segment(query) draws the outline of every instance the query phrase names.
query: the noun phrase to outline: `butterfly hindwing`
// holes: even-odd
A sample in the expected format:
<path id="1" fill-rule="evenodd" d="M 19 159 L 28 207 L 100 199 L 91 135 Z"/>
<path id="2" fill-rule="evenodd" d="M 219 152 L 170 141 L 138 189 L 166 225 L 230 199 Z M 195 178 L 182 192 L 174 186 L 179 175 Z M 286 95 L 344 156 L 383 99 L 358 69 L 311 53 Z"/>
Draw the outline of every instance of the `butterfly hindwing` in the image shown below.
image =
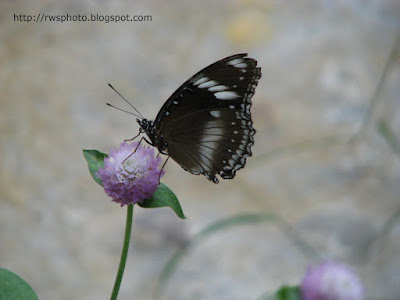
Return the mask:
<path id="1" fill-rule="evenodd" d="M 179 125 L 171 132 L 171 136 L 179 135 L 178 140 L 167 136 L 169 155 L 185 169 L 194 174 L 202 174 L 214 182 L 219 182 L 215 175 L 219 174 L 225 179 L 229 179 L 234 177 L 236 171 L 244 166 L 246 158 L 251 155 L 251 148 L 255 131 L 252 127 L 251 120 L 246 117 L 245 121 L 242 115 L 239 120 L 237 116 L 226 109 L 221 109 L 217 110 L 200 112 L 187 119 L 182 120 Z M 198 126 L 185 126 L 192 123 Z"/>
<path id="2" fill-rule="evenodd" d="M 255 133 L 250 113 L 251 99 L 261 75 L 261 69 L 256 67 L 257 63 L 254 59 L 247 58 L 245 54 L 237 54 L 221 60 L 205 68 L 193 76 L 174 92 L 161 109 L 154 122 L 154 127 L 159 134 L 161 139 L 167 143 L 167 154 L 186 170 L 194 174 L 204 174 L 209 180 L 218 183 L 217 174 L 226 179 L 232 179 L 235 175 L 236 171 L 244 167 L 247 157 L 251 156 L 251 148 L 254 143 L 253 137 Z"/>

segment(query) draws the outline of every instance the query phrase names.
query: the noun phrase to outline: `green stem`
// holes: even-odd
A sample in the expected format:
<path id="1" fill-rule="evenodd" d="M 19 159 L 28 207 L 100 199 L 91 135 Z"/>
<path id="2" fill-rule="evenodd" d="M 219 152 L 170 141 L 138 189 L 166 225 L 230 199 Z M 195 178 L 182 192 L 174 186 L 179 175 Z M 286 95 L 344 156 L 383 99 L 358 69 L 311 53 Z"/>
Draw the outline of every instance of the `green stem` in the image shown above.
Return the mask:
<path id="1" fill-rule="evenodd" d="M 127 216 L 126 223 L 124 240 L 123 247 L 121 255 L 120 262 L 117 275 L 115 281 L 113 291 L 111 296 L 111 300 L 116 300 L 118 295 L 123 275 L 126 263 L 128 252 L 131 234 L 132 229 L 133 211 L 133 205 L 128 205 L 127 210 Z"/>

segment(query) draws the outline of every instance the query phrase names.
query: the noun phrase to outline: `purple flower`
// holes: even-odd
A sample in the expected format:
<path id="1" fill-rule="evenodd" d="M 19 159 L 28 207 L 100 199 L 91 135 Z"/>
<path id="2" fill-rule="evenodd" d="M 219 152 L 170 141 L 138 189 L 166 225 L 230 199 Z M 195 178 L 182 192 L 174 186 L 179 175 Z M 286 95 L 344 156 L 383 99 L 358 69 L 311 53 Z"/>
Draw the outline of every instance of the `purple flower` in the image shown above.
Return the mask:
<path id="1" fill-rule="evenodd" d="M 303 300 L 364 300 L 364 290 L 360 279 L 352 269 L 348 265 L 337 262 L 326 262 L 308 269 L 301 285 L 301 292 Z"/>
<path id="2" fill-rule="evenodd" d="M 136 142 L 129 144 L 122 142 L 117 150 L 116 147 L 111 150 L 108 157 L 104 159 L 104 168 L 100 168 L 97 174 L 102 181 L 104 189 L 107 195 L 111 197 L 113 201 L 123 205 L 135 204 L 151 197 L 157 188 L 159 181 L 159 176 L 165 173 L 158 168 L 161 162 L 161 157 L 154 158 L 154 149 L 140 145 L 136 150 L 138 143 Z"/>

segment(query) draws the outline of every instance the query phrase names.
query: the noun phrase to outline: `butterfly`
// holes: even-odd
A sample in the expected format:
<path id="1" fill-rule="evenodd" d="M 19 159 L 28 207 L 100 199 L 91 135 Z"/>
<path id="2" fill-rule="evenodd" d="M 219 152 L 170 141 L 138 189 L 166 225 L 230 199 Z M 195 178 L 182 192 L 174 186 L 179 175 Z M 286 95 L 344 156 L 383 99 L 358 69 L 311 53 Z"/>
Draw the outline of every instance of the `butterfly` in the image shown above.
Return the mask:
<path id="1" fill-rule="evenodd" d="M 177 89 L 168 99 L 161 108 L 154 121 L 144 118 L 136 119 L 140 126 L 139 134 L 146 133 L 149 139 L 144 138 L 149 144 L 157 148 L 160 153 L 167 155 L 177 162 L 182 168 L 191 173 L 197 175 L 201 174 L 214 183 L 219 183 L 218 175 L 225 179 L 233 179 L 237 171 L 245 166 L 247 158 L 252 155 L 251 147 L 253 146 L 255 131 L 251 116 L 251 100 L 261 75 L 261 68 L 257 67 L 257 61 L 247 57 L 247 52 L 227 57 L 216 62 L 203 69 L 190 78 Z"/>

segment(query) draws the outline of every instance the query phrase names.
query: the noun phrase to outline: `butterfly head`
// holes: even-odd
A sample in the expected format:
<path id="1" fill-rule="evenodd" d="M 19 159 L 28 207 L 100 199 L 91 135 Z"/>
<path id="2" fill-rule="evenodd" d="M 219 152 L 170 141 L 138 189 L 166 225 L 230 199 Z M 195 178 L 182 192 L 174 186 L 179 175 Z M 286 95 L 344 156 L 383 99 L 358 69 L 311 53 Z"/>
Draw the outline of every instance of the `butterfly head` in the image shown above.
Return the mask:
<path id="1" fill-rule="evenodd" d="M 140 129 L 139 129 L 141 133 L 148 132 L 150 132 L 149 131 L 153 124 L 153 122 L 146 119 L 145 118 L 141 119 L 137 118 L 136 120 L 140 126 Z"/>

